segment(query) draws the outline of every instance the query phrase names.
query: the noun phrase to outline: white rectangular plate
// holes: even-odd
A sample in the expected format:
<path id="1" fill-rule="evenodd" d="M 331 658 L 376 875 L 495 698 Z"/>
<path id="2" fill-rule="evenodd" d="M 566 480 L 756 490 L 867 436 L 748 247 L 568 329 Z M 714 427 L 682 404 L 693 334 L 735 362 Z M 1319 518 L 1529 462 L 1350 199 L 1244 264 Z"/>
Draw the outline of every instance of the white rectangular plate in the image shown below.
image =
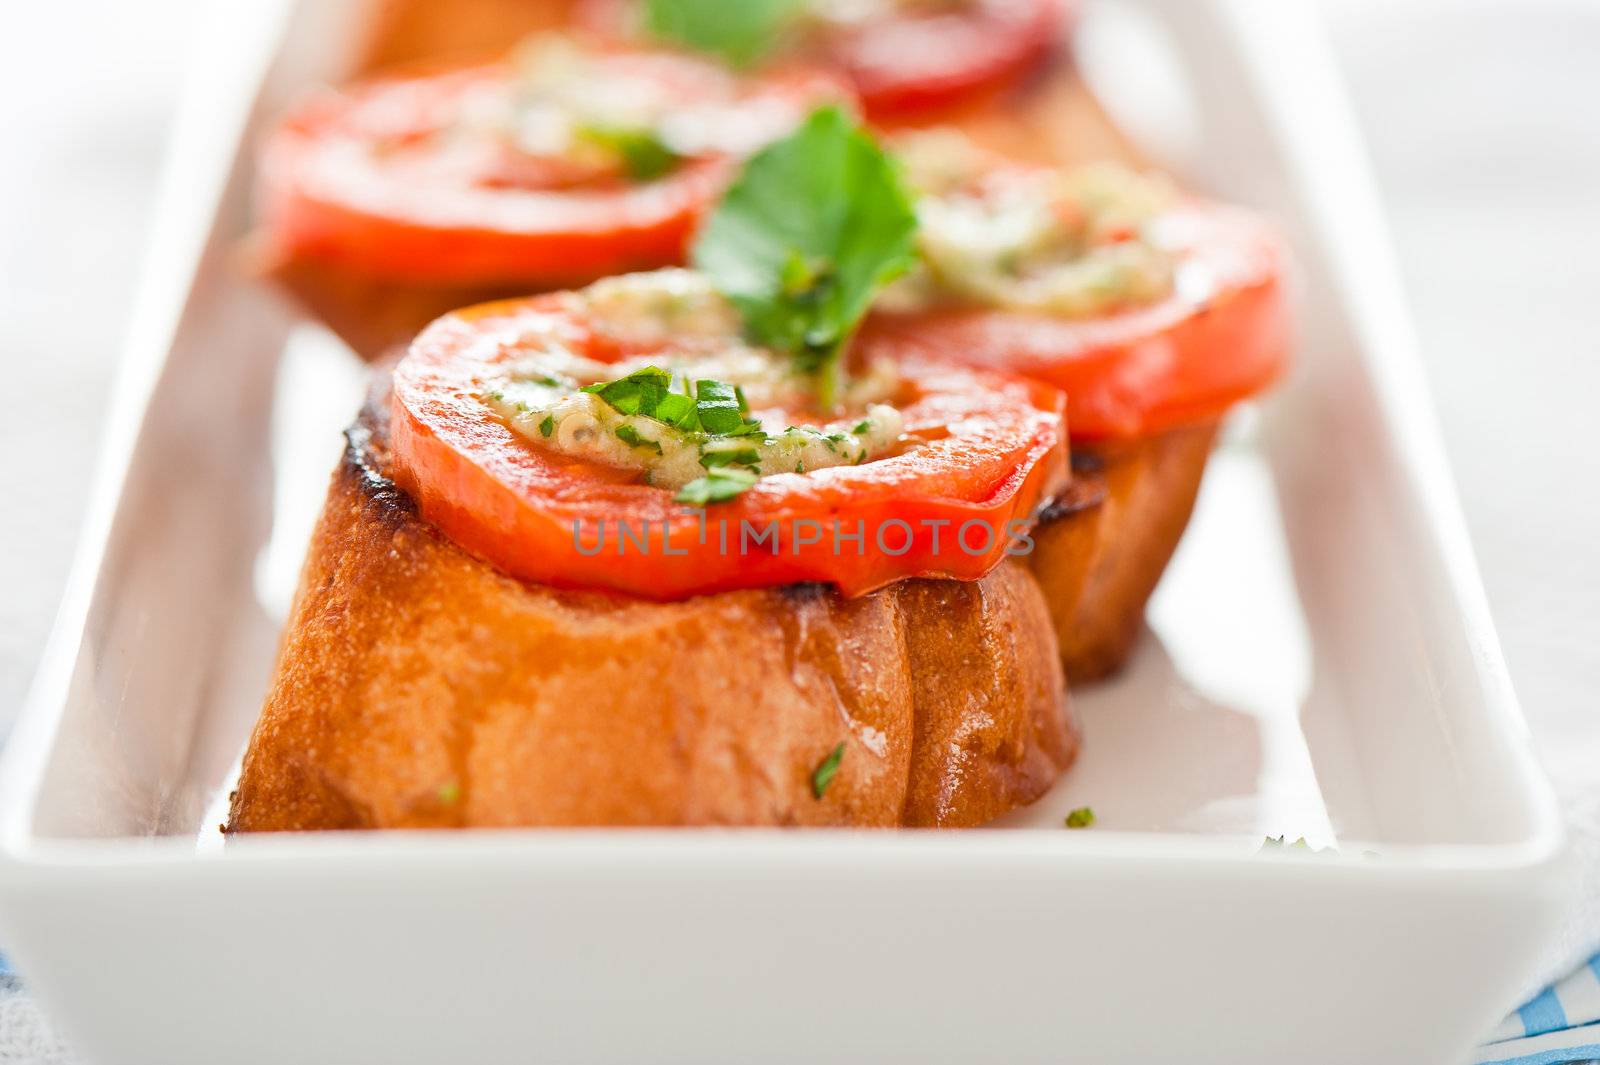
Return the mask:
<path id="1" fill-rule="evenodd" d="M 1134 0 L 1092 8 L 1080 39 L 1083 69 L 1129 128 L 1191 184 L 1274 212 L 1294 242 L 1302 274 L 1304 338 L 1297 375 L 1260 415 L 1236 425 L 1213 464 L 1192 530 L 1150 610 L 1152 632 L 1123 678 L 1077 696 L 1088 734 L 1084 759 L 1045 800 L 989 831 L 965 833 L 555 832 L 290 836 L 215 844 L 216 804 L 259 705 L 288 588 L 361 381 L 356 365 L 238 276 L 229 258 L 248 224 L 249 142 L 291 93 L 333 74 L 353 2 L 234 5 L 186 115 L 81 560 L 34 695 L 0 768 L 0 937 L 80 1047 L 103 1063 L 770 1062 L 1452 1062 L 1498 1018 L 1559 921 L 1561 828 L 1505 677 L 1425 397 L 1368 177 L 1324 42 L 1305 5 L 1269 0 Z M 1269 833 L 1338 848 L 1313 857 L 1256 852 Z M 1068 833 L 1062 813 L 1091 804 L 1098 827 Z"/>

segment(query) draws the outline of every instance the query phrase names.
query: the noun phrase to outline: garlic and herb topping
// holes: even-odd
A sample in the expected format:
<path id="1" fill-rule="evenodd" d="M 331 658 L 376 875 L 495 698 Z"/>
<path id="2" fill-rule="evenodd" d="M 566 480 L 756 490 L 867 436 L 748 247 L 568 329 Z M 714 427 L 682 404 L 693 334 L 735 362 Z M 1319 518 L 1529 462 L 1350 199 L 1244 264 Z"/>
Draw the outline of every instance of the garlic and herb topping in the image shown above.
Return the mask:
<path id="1" fill-rule="evenodd" d="M 1161 246 L 1153 224 L 1176 199 L 1165 178 L 1141 174 L 1110 163 L 1064 171 L 1010 166 L 997 166 L 957 133 L 934 131 L 903 139 L 896 147 L 917 194 L 919 268 L 888 291 L 882 302 L 895 309 L 915 309 L 950 298 L 994 308 L 1075 317 L 1092 317 L 1154 302 L 1173 292 L 1177 258 Z"/>
<path id="2" fill-rule="evenodd" d="M 785 356 L 740 340 L 737 317 L 703 280 L 682 270 L 609 279 L 571 297 L 585 302 L 588 322 L 626 345 L 659 348 L 610 364 L 584 358 L 547 336 L 524 338 L 525 357 L 482 397 L 519 435 L 575 459 L 637 471 L 645 483 L 680 493 L 684 502 L 715 502 L 735 495 L 760 477 L 866 463 L 898 448 L 904 427 L 900 412 L 886 401 L 899 390 L 899 380 L 886 365 L 854 380 L 843 398 L 845 417 L 793 425 L 783 412 L 806 409 L 813 396 L 809 382 Z"/>
<path id="3" fill-rule="evenodd" d="M 746 155 L 801 119 L 800 104 L 777 93 L 756 91 L 734 74 L 686 55 L 616 53 L 589 47 L 569 37 L 553 34 L 531 38 L 512 53 L 510 80 L 487 82 L 465 100 L 457 132 L 468 147 L 485 134 L 510 154 L 500 165 L 508 184 L 574 184 L 618 175 L 639 183 L 670 175 L 689 159 L 713 155 Z"/>

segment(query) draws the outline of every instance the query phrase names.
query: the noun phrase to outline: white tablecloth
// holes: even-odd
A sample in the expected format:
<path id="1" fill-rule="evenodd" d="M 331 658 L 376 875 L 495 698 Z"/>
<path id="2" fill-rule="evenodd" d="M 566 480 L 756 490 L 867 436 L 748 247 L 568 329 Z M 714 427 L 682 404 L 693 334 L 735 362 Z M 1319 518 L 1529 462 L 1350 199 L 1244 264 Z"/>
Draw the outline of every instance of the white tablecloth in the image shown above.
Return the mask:
<path id="1" fill-rule="evenodd" d="M 1449 447 L 1509 663 L 1551 775 L 1580 827 L 1579 846 L 1594 868 L 1600 819 L 1600 737 L 1593 689 L 1600 676 L 1600 458 L 1593 435 L 1600 392 L 1600 4 L 1575 0 L 1323 0 L 1366 125 L 1389 206 Z M 0 545 L 0 733 L 20 702 L 48 629 L 71 553 L 108 389 L 107 374 L 125 323 L 170 109 L 182 82 L 189 22 L 200 0 L 81 0 L 75 3 L 17 5 L 7 13 L 5 60 L 0 66 L 0 279 L 0 348 L 6 383 L 0 394 L 0 497 L 8 505 Z M 1584 927 L 1600 927 L 1594 897 Z"/>

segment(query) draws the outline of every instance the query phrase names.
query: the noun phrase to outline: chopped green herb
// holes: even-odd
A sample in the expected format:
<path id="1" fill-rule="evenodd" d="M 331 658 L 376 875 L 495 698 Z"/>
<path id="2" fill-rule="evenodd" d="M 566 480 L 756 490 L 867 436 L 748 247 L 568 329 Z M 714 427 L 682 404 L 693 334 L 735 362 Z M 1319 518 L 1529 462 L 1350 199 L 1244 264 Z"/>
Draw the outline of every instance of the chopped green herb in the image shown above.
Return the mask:
<path id="1" fill-rule="evenodd" d="M 721 467 L 708 470 L 706 475 L 685 485 L 674 498 L 677 502 L 693 506 L 705 506 L 734 499 L 757 482 L 759 476 L 755 471 L 737 467 Z"/>
<path id="2" fill-rule="evenodd" d="M 812 773 L 811 782 L 814 797 L 818 800 L 822 799 L 827 789 L 837 773 L 847 745 L 841 741 Z"/>
<path id="3" fill-rule="evenodd" d="M 698 380 L 695 386 L 697 411 L 701 427 L 707 432 L 716 435 L 728 435 L 736 433 L 744 426 L 745 418 L 741 412 L 736 392 L 733 387 L 722 382 L 713 380 Z"/>
<path id="4" fill-rule="evenodd" d="M 659 39 L 716 55 L 736 66 L 748 66 L 770 52 L 806 7 L 807 0 L 739 0 L 733 4 L 725 0 L 645 0 L 643 22 L 646 32 Z"/>
<path id="5" fill-rule="evenodd" d="M 734 390 L 739 409 L 742 414 L 748 414 L 750 407 L 743 391 L 742 386 L 735 385 Z"/>
<path id="6" fill-rule="evenodd" d="M 597 383 L 583 388 L 583 392 L 596 394 L 611 407 L 626 415 L 641 414 L 653 417 L 663 398 L 668 394 L 672 380 L 671 372 L 648 365 L 614 381 Z"/>
<path id="7" fill-rule="evenodd" d="M 871 431 L 871 424 L 870 420 L 862 420 L 853 427 L 852 432 L 855 435 L 865 435 Z"/>
<path id="8" fill-rule="evenodd" d="M 543 437 L 548 438 L 551 436 L 554 428 L 554 422 L 553 415 L 546 415 L 544 419 L 540 422 L 538 427 L 540 432 Z"/>
<path id="9" fill-rule="evenodd" d="M 529 379 L 533 382 L 546 387 L 560 387 L 564 382 L 554 376 L 548 375 L 538 375 Z"/>
<path id="10" fill-rule="evenodd" d="M 1301 837 L 1291 842 L 1287 841 L 1286 836 L 1270 837 L 1265 838 L 1260 850 L 1293 850 L 1314 851 L 1305 838 Z"/>
<path id="11" fill-rule="evenodd" d="M 685 432 L 703 432 L 713 436 L 763 436 L 762 423 L 745 417 L 742 411 L 739 391 L 735 386 L 709 379 L 696 381 L 693 396 L 673 390 L 674 376 L 668 371 L 655 367 L 644 367 L 616 380 L 586 386 L 582 391 L 596 395 L 621 414 L 648 417 Z"/>
<path id="12" fill-rule="evenodd" d="M 796 465 L 795 472 L 801 474 L 805 473 L 805 465 L 803 460 L 797 460 Z"/>
<path id="13" fill-rule="evenodd" d="M 895 164 L 856 122 L 835 105 L 817 109 L 797 132 L 753 155 L 708 221 L 693 249 L 693 262 L 740 311 L 753 340 L 789 352 L 802 371 L 815 375 L 821 407 L 832 408 L 837 394 L 840 354 L 879 289 L 913 264 L 916 216 Z M 717 5 L 722 11 L 743 5 Z"/>
<path id="14" fill-rule="evenodd" d="M 652 450 L 657 454 L 662 454 L 662 448 L 658 441 L 643 438 L 633 425 L 624 424 L 616 427 L 615 434 L 619 439 L 633 447 Z"/>
<path id="15" fill-rule="evenodd" d="M 1095 822 L 1095 815 L 1091 807 L 1081 807 L 1073 810 L 1067 814 L 1064 822 L 1066 827 L 1070 829 L 1090 828 Z"/>
<path id="16" fill-rule="evenodd" d="M 675 392 L 670 392 L 662 397 L 655 410 L 653 417 L 667 424 L 683 429 L 693 429 L 698 423 L 695 402 L 687 395 Z"/>
<path id="17" fill-rule="evenodd" d="M 754 447 L 717 447 L 702 450 L 700 464 L 707 469 L 731 466 L 757 466 L 760 462 L 760 452 Z"/>
<path id="18" fill-rule="evenodd" d="M 645 128 L 590 125 L 578 128 L 575 135 L 580 139 L 595 144 L 619 157 L 629 177 L 637 182 L 648 182 L 664 176 L 679 166 L 683 158 L 666 144 L 655 130 Z"/>

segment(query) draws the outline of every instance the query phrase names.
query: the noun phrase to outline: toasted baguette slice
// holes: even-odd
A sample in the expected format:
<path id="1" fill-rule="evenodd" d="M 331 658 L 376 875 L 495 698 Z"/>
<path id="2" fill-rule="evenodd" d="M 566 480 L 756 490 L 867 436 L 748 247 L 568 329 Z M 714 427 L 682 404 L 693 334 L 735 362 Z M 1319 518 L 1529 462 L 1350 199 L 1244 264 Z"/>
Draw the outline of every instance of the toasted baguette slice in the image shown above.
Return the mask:
<path id="1" fill-rule="evenodd" d="M 1026 567 L 1009 561 L 978 583 L 914 579 L 851 601 L 818 584 L 733 592 L 662 604 L 610 594 L 561 591 L 511 580 L 439 536 L 387 476 L 385 400 L 372 404 L 352 430 L 309 553 L 265 709 L 249 745 L 231 812 L 230 831 L 405 827 L 701 825 L 972 826 L 1041 796 L 1073 759 L 1078 745 L 1045 603 Z M 818 769 L 842 743 L 836 774 L 818 797 Z"/>
<path id="2" fill-rule="evenodd" d="M 258 276 L 273 284 L 308 314 L 336 334 L 362 359 L 374 363 L 390 356 L 397 346 L 407 345 L 426 325 L 450 311 L 496 299 L 528 294 L 525 287 L 409 285 L 369 276 L 345 264 L 323 262 L 306 256 L 282 254 L 255 254 L 248 261 Z"/>
<path id="3" fill-rule="evenodd" d="M 498 55 L 531 34 L 560 30 L 570 17 L 573 0 L 370 0 L 368 16 L 359 35 L 354 73 L 367 74 L 424 62 L 472 60 Z"/>
<path id="4" fill-rule="evenodd" d="M 1074 482 L 1069 494 L 1047 509 L 1033 535 L 1035 546 L 1028 563 L 1049 604 L 1067 677 L 1075 684 L 1103 678 L 1122 668 L 1143 625 L 1144 609 L 1187 526 L 1217 430 L 1214 422 L 1123 443 L 1074 445 Z"/>

